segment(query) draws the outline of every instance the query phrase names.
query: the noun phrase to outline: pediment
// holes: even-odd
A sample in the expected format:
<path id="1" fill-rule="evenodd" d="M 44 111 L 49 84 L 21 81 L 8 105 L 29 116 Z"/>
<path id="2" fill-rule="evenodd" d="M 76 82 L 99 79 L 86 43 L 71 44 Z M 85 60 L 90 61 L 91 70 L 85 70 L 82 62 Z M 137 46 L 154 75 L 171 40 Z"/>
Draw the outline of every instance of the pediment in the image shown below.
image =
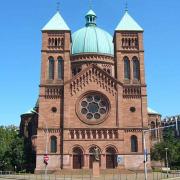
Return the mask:
<path id="1" fill-rule="evenodd" d="M 87 86 L 91 83 L 96 83 L 97 85 L 98 86 L 104 89 L 110 93 L 110 94 L 115 95 L 117 90 L 117 80 L 110 75 L 108 73 L 97 66 L 93 64 L 92 64 L 87 67 L 87 68 L 83 70 L 71 79 L 70 84 L 71 91 L 72 95 L 76 94 L 77 92 L 81 91 Z"/>

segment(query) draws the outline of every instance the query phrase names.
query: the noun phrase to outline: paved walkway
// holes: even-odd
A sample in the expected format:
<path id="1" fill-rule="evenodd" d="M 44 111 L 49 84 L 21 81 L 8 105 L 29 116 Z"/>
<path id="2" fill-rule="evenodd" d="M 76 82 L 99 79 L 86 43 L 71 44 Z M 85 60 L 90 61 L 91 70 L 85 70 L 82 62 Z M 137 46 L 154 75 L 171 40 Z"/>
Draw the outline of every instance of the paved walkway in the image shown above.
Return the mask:
<path id="1" fill-rule="evenodd" d="M 92 177 L 91 174 L 70 175 L 48 175 L 46 179 L 44 176 L 45 175 L 31 175 L 33 174 L 25 175 L 0 175 L 0 180 L 2 179 L 7 180 L 144 180 L 144 174 L 142 173 L 135 174 L 135 173 L 133 174 L 106 174 L 102 175 L 99 177 Z M 149 173 L 148 176 L 148 180 L 158 180 L 167 179 L 167 178 L 166 174 L 158 173 Z M 176 180 L 180 180 L 180 174 L 169 174 L 169 179 Z"/>

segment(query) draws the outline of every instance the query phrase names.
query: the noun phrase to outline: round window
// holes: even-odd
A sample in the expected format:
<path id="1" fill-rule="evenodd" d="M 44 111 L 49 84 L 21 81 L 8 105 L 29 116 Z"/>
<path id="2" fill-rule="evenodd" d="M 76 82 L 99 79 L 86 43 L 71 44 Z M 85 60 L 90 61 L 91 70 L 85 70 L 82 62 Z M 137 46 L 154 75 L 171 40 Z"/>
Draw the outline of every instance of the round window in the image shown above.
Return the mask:
<path id="1" fill-rule="evenodd" d="M 134 107 L 130 107 L 130 111 L 134 113 L 136 110 L 136 108 Z"/>
<path id="2" fill-rule="evenodd" d="M 80 102 L 77 104 L 78 108 L 78 114 L 80 118 L 81 119 L 87 123 L 94 124 L 95 124 L 99 123 L 105 119 L 109 111 L 109 102 L 107 98 L 103 95 L 99 93 L 89 93 L 91 94 L 87 94 L 82 98 L 81 98 Z"/>
<path id="3" fill-rule="evenodd" d="M 51 110 L 54 114 L 55 113 L 57 112 L 57 108 L 56 107 L 52 107 Z"/>

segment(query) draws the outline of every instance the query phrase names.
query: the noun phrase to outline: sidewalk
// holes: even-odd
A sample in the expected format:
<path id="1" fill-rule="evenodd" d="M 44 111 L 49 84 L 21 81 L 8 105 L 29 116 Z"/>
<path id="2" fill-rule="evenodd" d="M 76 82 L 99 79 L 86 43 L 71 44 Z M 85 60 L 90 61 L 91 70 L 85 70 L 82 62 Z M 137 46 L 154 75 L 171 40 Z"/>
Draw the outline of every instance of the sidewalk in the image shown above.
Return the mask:
<path id="1" fill-rule="evenodd" d="M 101 174 L 101 176 L 99 177 L 92 177 L 92 175 L 90 174 L 69 175 L 62 175 L 64 174 L 58 175 L 47 175 L 47 178 L 45 179 L 44 175 L 27 174 L 19 175 L 0 175 L 0 179 L 6 180 L 144 180 L 144 175 L 143 173 L 125 174 L 120 174 L 115 173 L 117 174 Z M 148 173 L 148 180 L 167 180 L 166 175 L 165 173 Z M 180 174 L 169 174 L 169 179 L 174 180 L 180 180 Z"/>

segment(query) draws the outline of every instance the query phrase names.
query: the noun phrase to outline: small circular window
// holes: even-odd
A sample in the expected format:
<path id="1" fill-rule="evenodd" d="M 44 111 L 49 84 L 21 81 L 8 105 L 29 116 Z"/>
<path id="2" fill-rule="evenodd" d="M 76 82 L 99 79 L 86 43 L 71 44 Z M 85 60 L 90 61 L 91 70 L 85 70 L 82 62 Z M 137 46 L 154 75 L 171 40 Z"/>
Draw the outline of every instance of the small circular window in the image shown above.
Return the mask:
<path id="1" fill-rule="evenodd" d="M 107 98 L 103 95 L 99 93 L 89 93 L 91 94 L 87 94 L 79 101 L 81 102 L 77 104 L 78 108 L 78 114 L 82 120 L 86 122 L 91 124 L 91 123 L 95 124 L 100 123 L 101 120 L 104 120 L 108 113 L 109 109 L 109 102 Z"/>
<path id="2" fill-rule="evenodd" d="M 57 112 L 57 108 L 56 107 L 52 107 L 51 110 L 54 114 L 55 113 Z"/>
<path id="3" fill-rule="evenodd" d="M 130 111 L 134 113 L 136 110 L 136 108 L 134 107 L 130 107 Z"/>

